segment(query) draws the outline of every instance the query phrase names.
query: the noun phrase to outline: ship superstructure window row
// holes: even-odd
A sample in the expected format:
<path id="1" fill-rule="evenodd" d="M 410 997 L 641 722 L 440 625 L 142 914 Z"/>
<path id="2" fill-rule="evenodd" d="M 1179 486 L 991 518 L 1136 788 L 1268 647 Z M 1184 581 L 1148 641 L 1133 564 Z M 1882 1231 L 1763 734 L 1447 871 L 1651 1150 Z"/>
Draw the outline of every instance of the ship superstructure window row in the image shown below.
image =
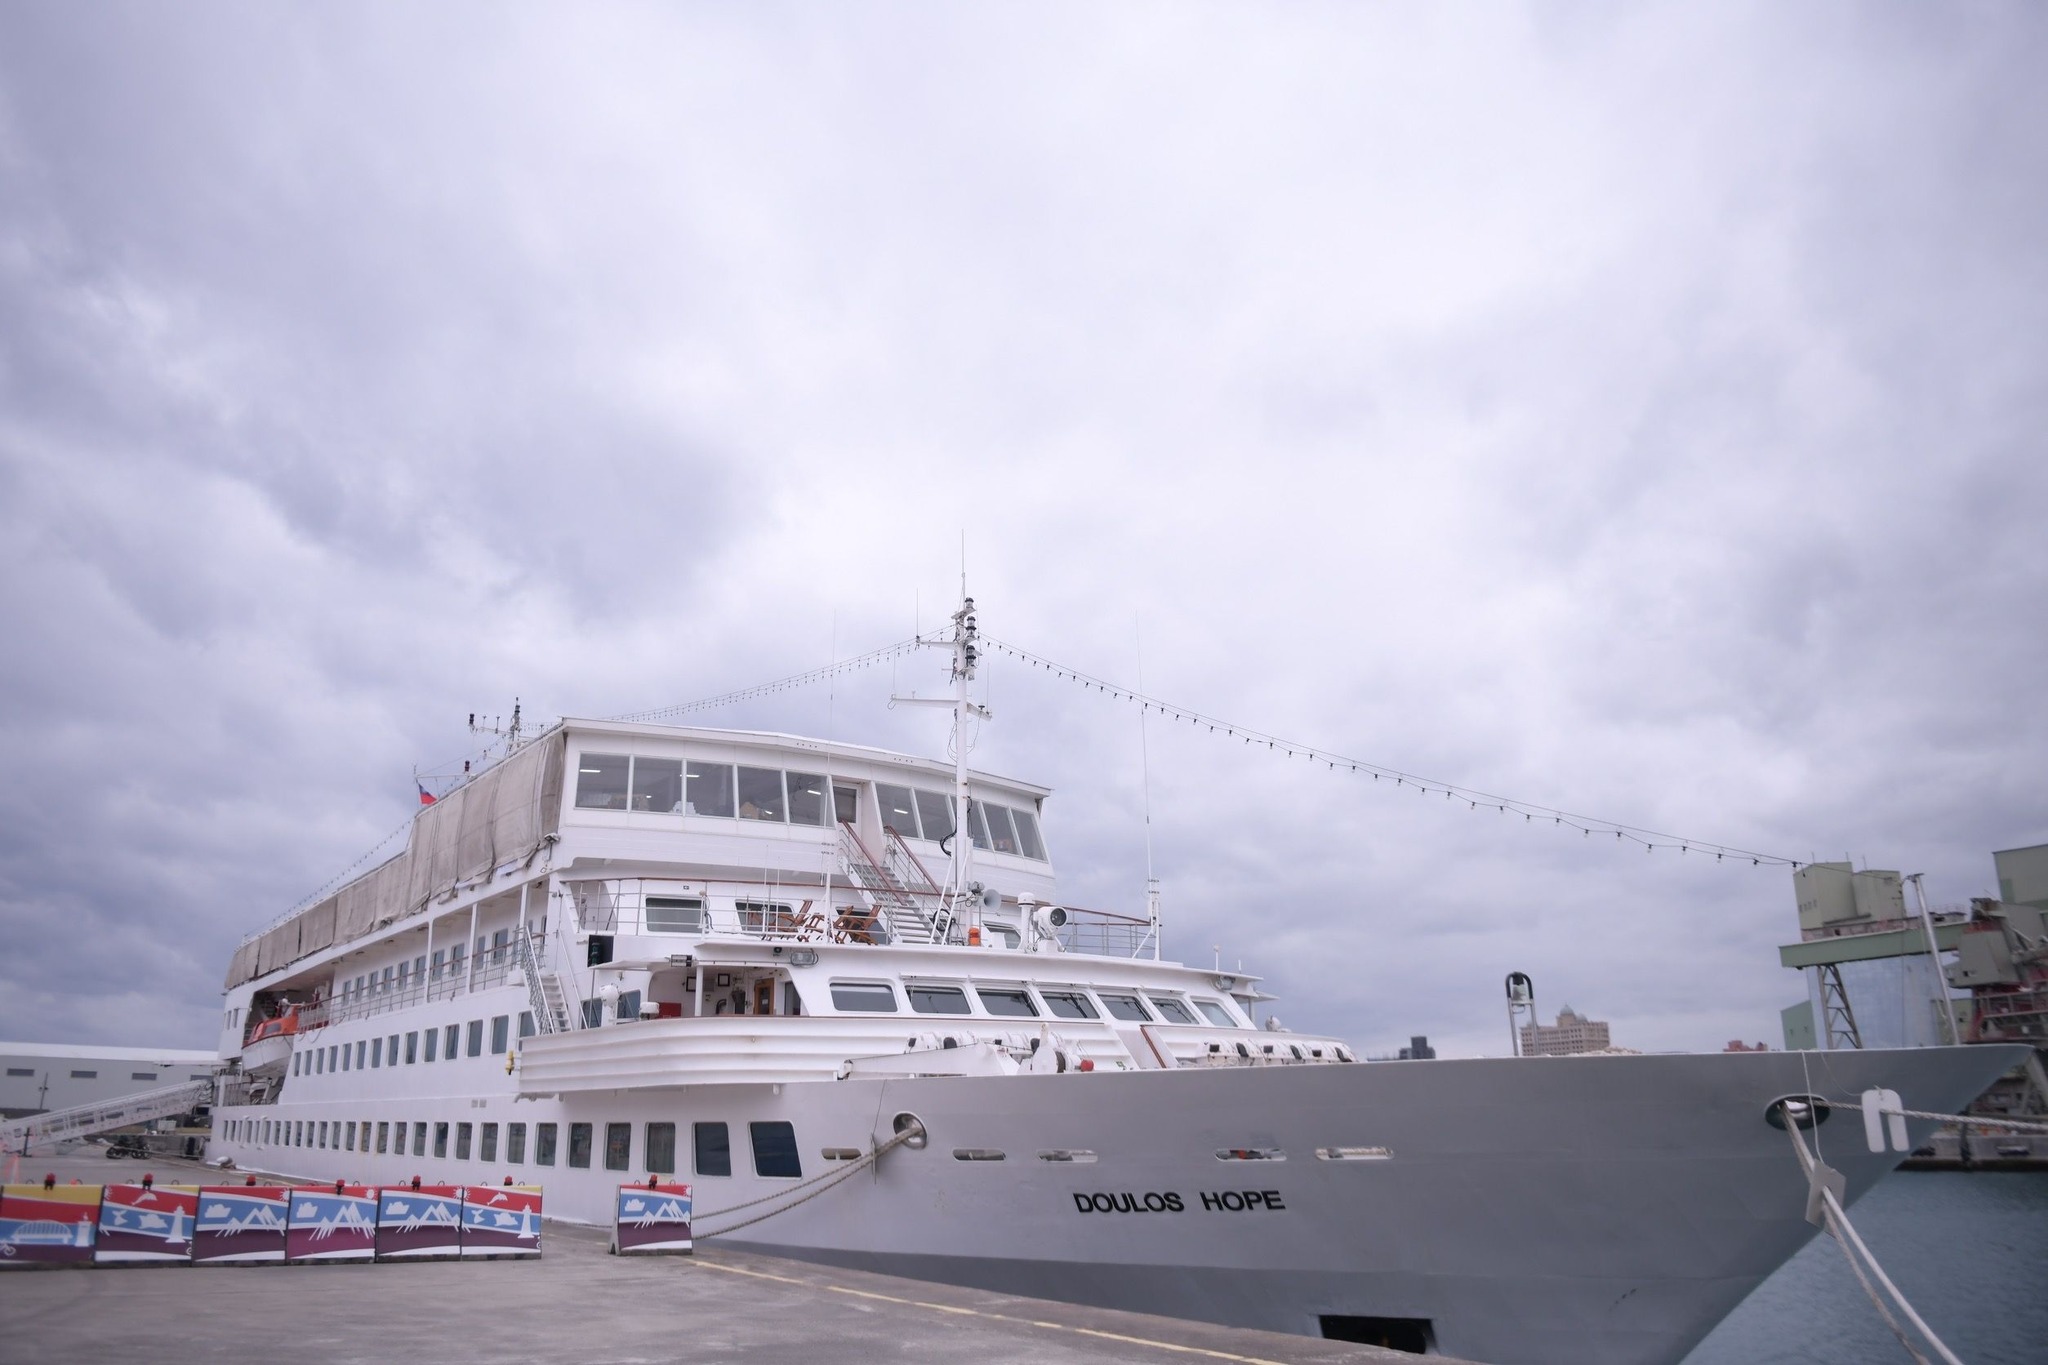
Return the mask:
<path id="1" fill-rule="evenodd" d="M 814 827 L 852 819 L 857 808 L 856 787 L 831 784 L 824 774 L 730 763 L 586 752 L 577 761 L 576 808 L 717 817 Z M 946 792 L 878 782 L 874 788 L 884 826 L 907 838 L 936 842 L 949 838 L 957 829 L 954 797 Z M 968 833 L 975 848 L 1040 861 L 1048 861 L 1035 810 L 976 799 L 968 803 Z"/>

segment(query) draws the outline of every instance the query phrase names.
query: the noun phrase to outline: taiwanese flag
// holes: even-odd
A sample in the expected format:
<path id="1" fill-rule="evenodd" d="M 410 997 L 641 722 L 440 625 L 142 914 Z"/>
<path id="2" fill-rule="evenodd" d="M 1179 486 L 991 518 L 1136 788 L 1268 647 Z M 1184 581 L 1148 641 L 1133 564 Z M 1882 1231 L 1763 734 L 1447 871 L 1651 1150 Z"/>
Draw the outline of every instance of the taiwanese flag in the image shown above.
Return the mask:
<path id="1" fill-rule="evenodd" d="M 419 803 L 422 808 L 436 803 L 437 799 L 421 783 L 415 782 L 418 789 Z"/>

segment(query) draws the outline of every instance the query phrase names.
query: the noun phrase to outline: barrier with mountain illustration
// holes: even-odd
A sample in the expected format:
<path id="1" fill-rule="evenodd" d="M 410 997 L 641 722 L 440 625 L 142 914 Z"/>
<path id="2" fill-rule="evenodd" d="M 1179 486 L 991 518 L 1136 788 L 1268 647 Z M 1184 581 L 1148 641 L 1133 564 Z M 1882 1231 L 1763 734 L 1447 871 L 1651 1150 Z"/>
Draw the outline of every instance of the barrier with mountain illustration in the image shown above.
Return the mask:
<path id="1" fill-rule="evenodd" d="M 335 1185 L 160 1186 L 148 1183 L 111 1185 L 0 1185 L 0 1267 L 129 1264 L 267 1264 L 538 1257 L 541 1253 L 542 1190 L 539 1186 Z M 684 1236 L 687 1241 L 688 1187 L 682 1187 Z"/>

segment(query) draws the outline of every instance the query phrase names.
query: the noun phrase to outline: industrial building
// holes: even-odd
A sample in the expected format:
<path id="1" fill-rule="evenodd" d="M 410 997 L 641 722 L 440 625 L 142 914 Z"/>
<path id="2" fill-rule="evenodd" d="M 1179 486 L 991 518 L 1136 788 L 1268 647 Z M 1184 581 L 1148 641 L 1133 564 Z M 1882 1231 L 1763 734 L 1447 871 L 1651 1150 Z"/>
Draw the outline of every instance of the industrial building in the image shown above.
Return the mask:
<path id="1" fill-rule="evenodd" d="M 1521 1056 L 1560 1056 L 1607 1050 L 1611 1048 L 1609 1023 L 1582 1017 L 1567 1004 L 1559 1013 L 1555 1024 L 1548 1025 L 1532 1022 L 1521 1027 Z"/>
<path id="2" fill-rule="evenodd" d="M 93 1044 L 55 1044 L 0 1042 L 0 1120 L 106 1102 L 184 1082 L 210 1079 L 219 1061 L 212 1052 L 155 1048 L 132 1048 Z"/>

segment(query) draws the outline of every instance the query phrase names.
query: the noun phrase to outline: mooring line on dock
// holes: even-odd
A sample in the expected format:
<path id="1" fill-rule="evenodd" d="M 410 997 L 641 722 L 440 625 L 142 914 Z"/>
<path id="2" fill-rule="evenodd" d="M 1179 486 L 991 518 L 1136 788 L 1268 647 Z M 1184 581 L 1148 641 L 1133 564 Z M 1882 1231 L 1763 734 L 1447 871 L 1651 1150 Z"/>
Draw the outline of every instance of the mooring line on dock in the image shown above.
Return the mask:
<path id="1" fill-rule="evenodd" d="M 728 1273 L 813 1289 L 822 1288 L 830 1292 L 947 1313 L 1061 1331 L 1170 1352 L 1195 1355 L 1247 1365 L 1286 1365 L 1281 1362 L 1208 1348 L 1187 1345 L 1096 1329 L 903 1297 L 804 1279 L 698 1259 L 697 1266 Z"/>

